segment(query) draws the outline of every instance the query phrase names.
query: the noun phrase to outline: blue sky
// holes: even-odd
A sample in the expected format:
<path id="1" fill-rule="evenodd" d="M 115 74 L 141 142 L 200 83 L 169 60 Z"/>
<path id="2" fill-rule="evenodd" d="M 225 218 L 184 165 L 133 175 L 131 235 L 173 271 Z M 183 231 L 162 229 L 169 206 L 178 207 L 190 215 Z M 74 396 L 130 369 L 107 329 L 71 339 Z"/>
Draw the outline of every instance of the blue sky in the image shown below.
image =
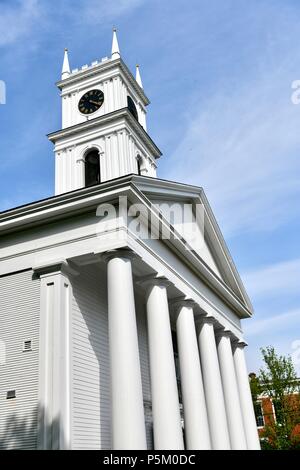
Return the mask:
<path id="1" fill-rule="evenodd" d="M 0 137 L 1 147 L 0 170 L 0 211 L 53 194 L 54 164 L 52 147 L 44 135 L 60 128 L 60 99 L 54 83 L 60 76 L 64 46 L 69 48 L 72 69 L 110 54 L 112 26 L 117 26 L 122 56 L 133 71 L 135 63 L 140 63 L 144 88 L 151 101 L 148 112 L 148 131 L 165 155 L 160 162 L 159 177 L 203 186 L 205 190 L 254 305 L 256 313 L 253 319 L 244 322 L 245 335 L 249 343 L 247 357 L 250 370 L 257 370 L 260 364 L 259 346 L 274 345 L 279 352 L 293 355 L 300 376 L 300 252 L 299 245 L 300 215 L 300 107 L 291 103 L 292 82 L 300 78 L 300 3 L 295 0 L 175 0 L 84 0 L 78 1 L 0 0 L 0 78 L 7 84 L 7 105 L 0 105 Z"/>

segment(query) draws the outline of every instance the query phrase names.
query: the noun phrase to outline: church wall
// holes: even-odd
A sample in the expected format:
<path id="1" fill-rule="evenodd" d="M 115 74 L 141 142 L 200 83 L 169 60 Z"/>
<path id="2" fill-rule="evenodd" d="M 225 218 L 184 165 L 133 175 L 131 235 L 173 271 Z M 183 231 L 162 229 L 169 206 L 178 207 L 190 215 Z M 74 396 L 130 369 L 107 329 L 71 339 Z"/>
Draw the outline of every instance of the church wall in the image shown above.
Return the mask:
<path id="1" fill-rule="evenodd" d="M 85 186 L 84 175 L 84 158 L 89 148 L 95 148 L 99 150 L 100 156 L 101 181 L 106 181 L 130 174 L 137 174 L 138 170 L 137 165 L 137 157 L 139 156 L 142 160 L 141 170 L 143 176 L 156 177 L 156 164 L 150 154 L 146 147 L 138 136 L 128 129 L 122 121 L 116 125 L 102 128 L 101 131 L 97 130 L 90 131 L 86 136 L 79 136 L 71 139 L 67 138 L 60 143 L 56 145 L 55 156 L 55 188 L 56 194 L 59 194 L 81 188 Z"/>
<path id="2" fill-rule="evenodd" d="M 100 116 L 121 108 L 124 100 L 120 101 L 119 92 L 120 86 L 120 80 L 116 77 L 113 79 L 97 79 L 92 82 L 85 82 L 75 89 L 72 88 L 64 90 L 62 97 L 62 128 L 66 128 L 86 121 L 86 116 L 81 114 L 78 109 L 78 103 L 81 97 L 88 91 L 95 88 L 101 90 L 104 94 L 104 102 L 100 109 L 94 113 L 94 117 L 98 117 Z M 115 83 L 117 79 L 118 83 Z"/>
<path id="3" fill-rule="evenodd" d="M 145 126 L 145 108 L 141 102 L 139 96 L 130 84 L 124 82 L 124 78 L 120 73 L 118 67 L 105 71 L 99 71 L 99 73 L 91 77 L 83 77 L 80 83 L 65 85 L 61 95 L 62 99 L 62 128 L 66 128 L 86 121 L 86 116 L 80 113 L 78 109 L 78 103 L 81 97 L 88 91 L 96 88 L 101 90 L 104 94 L 104 101 L 100 109 L 93 114 L 93 117 L 98 117 L 122 108 L 127 107 L 127 95 L 130 94 L 139 108 L 141 118 L 141 124 Z"/>
<path id="4" fill-rule="evenodd" d="M 0 275 L 10 272 L 23 269 L 29 266 L 46 263 L 50 260 L 61 258 L 69 258 L 94 252 L 98 247 L 104 250 L 111 248 L 111 242 L 100 235 L 98 229 L 99 218 L 95 216 L 96 209 L 92 212 L 70 218 L 65 218 L 65 220 L 9 235 L 2 237 L 0 252 Z M 182 261 L 178 256 L 159 240 L 142 240 L 146 248 L 139 244 L 134 244 L 133 248 L 137 251 L 147 264 L 160 272 L 162 268 L 162 260 L 165 267 L 165 273 L 166 277 L 172 276 L 172 282 L 187 295 L 197 298 L 201 303 L 201 294 L 203 308 L 210 311 L 224 326 L 232 328 L 237 337 L 241 335 L 240 320 L 231 308 L 194 273 Z"/>
<path id="5" fill-rule="evenodd" d="M 42 226 L 16 233 L 2 236 L 0 251 L 0 275 L 10 272 L 23 269 L 29 266 L 40 265 L 54 259 L 64 258 L 66 259 L 94 252 L 100 249 L 104 251 L 112 248 L 111 237 L 105 238 L 105 234 L 99 234 L 99 217 L 96 217 L 96 206 L 92 211 L 81 215 L 75 216 L 53 223 L 49 223 Z M 148 264 L 159 272 L 162 270 L 162 261 L 165 268 L 166 277 L 172 276 L 172 282 L 187 295 L 194 297 L 201 303 L 200 295 L 203 300 L 202 305 L 205 310 L 209 310 L 224 326 L 232 328 L 237 337 L 241 335 L 240 318 L 225 301 L 185 264 L 179 256 L 164 243 L 159 240 L 143 240 L 142 244 L 135 243 L 131 246 L 144 260 Z"/>
<path id="6" fill-rule="evenodd" d="M 107 307 L 105 275 L 94 265 L 79 268 L 79 275 L 72 278 L 73 293 L 72 322 L 72 396 L 71 400 L 72 406 L 72 449 L 110 449 L 110 384 Z"/>
<path id="7" fill-rule="evenodd" d="M 0 449 L 35 449 L 37 445 L 37 424 L 38 390 L 39 340 L 40 283 L 39 279 L 32 279 L 32 270 L 0 277 L 0 402 Z M 32 340 L 32 350 L 23 351 L 23 342 Z M 16 398 L 7 399 L 7 391 L 16 390 Z"/>

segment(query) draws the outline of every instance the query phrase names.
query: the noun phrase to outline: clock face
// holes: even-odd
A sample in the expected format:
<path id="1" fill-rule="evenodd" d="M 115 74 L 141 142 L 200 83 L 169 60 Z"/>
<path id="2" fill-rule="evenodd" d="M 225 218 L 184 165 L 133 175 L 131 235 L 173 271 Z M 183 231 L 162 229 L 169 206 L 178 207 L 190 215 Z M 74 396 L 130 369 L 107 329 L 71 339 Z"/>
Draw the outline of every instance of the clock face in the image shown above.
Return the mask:
<path id="1" fill-rule="evenodd" d="M 85 93 L 81 98 L 78 105 L 78 108 L 81 113 L 86 115 L 91 114 L 97 111 L 102 105 L 104 101 L 104 95 L 102 91 L 97 89 L 95 89 Z"/>

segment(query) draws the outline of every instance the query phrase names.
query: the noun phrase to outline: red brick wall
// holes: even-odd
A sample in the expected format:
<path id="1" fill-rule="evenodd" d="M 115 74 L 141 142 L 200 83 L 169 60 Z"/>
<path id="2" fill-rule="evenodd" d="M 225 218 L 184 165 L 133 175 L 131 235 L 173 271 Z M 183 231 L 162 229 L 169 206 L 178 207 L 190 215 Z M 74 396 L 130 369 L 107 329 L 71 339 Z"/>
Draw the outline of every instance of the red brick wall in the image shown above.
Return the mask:
<path id="1" fill-rule="evenodd" d="M 269 397 L 265 397 L 260 400 L 261 402 L 264 419 L 265 426 L 271 426 L 275 421 L 274 410 L 271 399 Z M 290 395 L 285 398 L 289 402 L 288 406 L 291 416 L 294 421 L 300 421 L 300 407 L 299 396 L 295 395 Z M 292 435 L 295 436 L 300 436 L 300 424 L 296 424 L 294 428 Z M 259 435 L 261 436 L 264 432 L 265 428 L 259 428 Z"/>

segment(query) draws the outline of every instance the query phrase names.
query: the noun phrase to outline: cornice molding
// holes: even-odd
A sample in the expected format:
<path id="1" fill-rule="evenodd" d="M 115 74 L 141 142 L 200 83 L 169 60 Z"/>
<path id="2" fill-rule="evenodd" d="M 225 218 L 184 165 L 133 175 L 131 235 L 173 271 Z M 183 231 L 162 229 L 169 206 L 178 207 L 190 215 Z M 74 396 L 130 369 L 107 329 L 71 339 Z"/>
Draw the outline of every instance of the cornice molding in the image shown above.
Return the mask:
<path id="1" fill-rule="evenodd" d="M 130 70 L 121 58 L 113 59 L 109 59 L 94 66 L 91 66 L 86 69 L 82 69 L 72 73 L 70 75 L 67 79 L 56 81 L 56 86 L 61 90 L 67 86 L 75 84 L 82 81 L 83 78 L 87 78 L 92 77 L 104 71 L 112 69 L 118 66 L 128 81 L 132 86 L 145 106 L 149 105 L 150 101 L 146 95 L 141 87 L 139 86 Z"/>
<path id="2" fill-rule="evenodd" d="M 98 251 L 94 251 L 94 255 L 99 258 L 100 257 L 103 261 L 107 263 L 111 260 L 116 258 L 120 258 L 127 259 L 131 261 L 134 259 L 138 258 L 138 256 L 134 251 L 127 247 L 120 247 L 122 248 L 112 249 L 104 252 Z"/>
<path id="3" fill-rule="evenodd" d="M 40 278 L 54 275 L 55 274 L 59 274 L 61 273 L 67 275 L 78 275 L 78 272 L 72 268 L 70 266 L 65 259 L 60 259 L 45 264 L 33 266 L 32 269 L 36 276 Z"/>
<path id="4" fill-rule="evenodd" d="M 122 108 L 112 112 L 84 122 L 53 132 L 47 135 L 48 139 L 55 144 L 58 140 L 62 139 L 79 134 L 86 131 L 97 127 L 100 125 L 107 124 L 113 121 L 115 122 L 118 120 L 125 119 L 126 123 L 133 128 L 133 129 L 141 139 L 145 146 L 149 149 L 156 159 L 160 157 L 162 153 L 148 134 L 141 125 L 131 114 L 128 108 Z"/>
<path id="5" fill-rule="evenodd" d="M 165 240 L 160 241 L 166 244 L 171 250 L 177 253 L 178 258 L 190 268 L 232 308 L 242 318 L 250 317 L 252 313 L 248 306 L 241 301 L 228 285 L 223 282 L 209 267 L 200 256 L 196 253 L 186 249 L 186 242 L 169 223 L 154 210 L 149 199 L 145 195 L 135 184 L 137 176 L 129 175 L 115 180 L 107 181 L 91 188 L 84 188 L 57 196 L 8 211 L 0 213 L 0 233 L 9 233 L 34 226 L 55 221 L 91 210 L 104 200 L 107 201 L 117 200 L 119 195 L 128 195 L 130 202 L 140 202 L 144 204 L 152 214 L 154 218 L 159 217 L 160 221 L 171 228 L 175 239 Z M 142 240 L 135 240 L 140 244 L 149 251 L 148 248 Z M 154 180 L 153 178 L 143 177 L 138 177 L 140 181 L 145 179 Z"/>

